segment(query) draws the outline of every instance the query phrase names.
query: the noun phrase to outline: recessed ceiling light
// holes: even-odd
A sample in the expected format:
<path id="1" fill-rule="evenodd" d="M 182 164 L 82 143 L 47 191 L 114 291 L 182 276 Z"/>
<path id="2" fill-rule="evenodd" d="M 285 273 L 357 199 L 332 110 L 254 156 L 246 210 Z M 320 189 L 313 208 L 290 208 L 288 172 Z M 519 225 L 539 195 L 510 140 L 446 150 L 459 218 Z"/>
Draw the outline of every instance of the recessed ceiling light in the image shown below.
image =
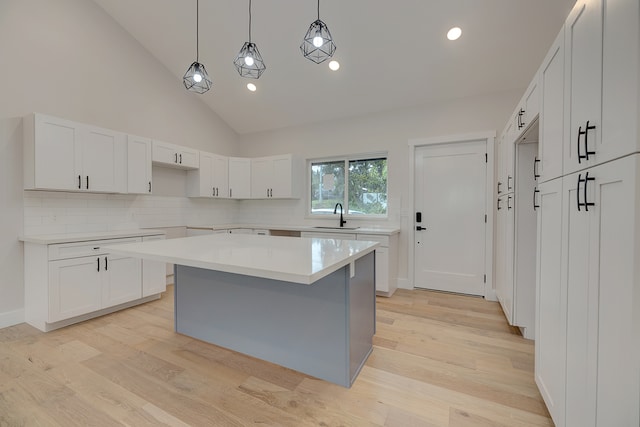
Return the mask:
<path id="1" fill-rule="evenodd" d="M 337 71 L 340 67 L 339 61 L 333 60 L 329 62 L 329 68 L 333 71 Z"/>
<path id="2" fill-rule="evenodd" d="M 452 41 L 456 40 L 461 37 L 462 32 L 461 28 L 457 27 L 454 27 L 450 29 L 447 34 L 447 38 Z"/>
<path id="3" fill-rule="evenodd" d="M 247 85 L 247 89 L 253 92 L 255 92 L 257 89 L 256 85 L 252 83 L 248 83 Z"/>

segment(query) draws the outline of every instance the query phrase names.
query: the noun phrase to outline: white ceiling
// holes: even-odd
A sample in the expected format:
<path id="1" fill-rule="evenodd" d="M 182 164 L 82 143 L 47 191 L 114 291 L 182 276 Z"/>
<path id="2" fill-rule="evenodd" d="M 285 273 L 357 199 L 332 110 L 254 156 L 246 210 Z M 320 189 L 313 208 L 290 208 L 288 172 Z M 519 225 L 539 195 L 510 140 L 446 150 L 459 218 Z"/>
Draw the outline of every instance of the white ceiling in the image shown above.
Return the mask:
<path id="1" fill-rule="evenodd" d="M 575 0 L 321 0 L 320 18 L 328 25 L 337 46 L 335 57 L 342 65 L 338 72 L 328 70 L 328 61 L 318 66 L 302 56 L 298 48 L 310 22 L 316 19 L 316 0 L 255 0 L 252 7 L 253 17 L 252 41 L 256 43 L 268 68 L 259 80 L 243 79 L 237 73 L 232 62 L 248 35 L 248 0 L 200 0 L 200 62 L 204 64 L 213 80 L 213 89 L 199 97 L 239 134 L 366 114 L 525 87 L 541 62 Z M 94 0 L 176 76 L 177 86 L 196 54 L 196 0 Z M 453 26 L 462 26 L 463 35 L 456 43 L 446 40 L 446 31 Z M 253 94 L 245 88 L 249 80 L 257 84 L 258 90 Z"/>

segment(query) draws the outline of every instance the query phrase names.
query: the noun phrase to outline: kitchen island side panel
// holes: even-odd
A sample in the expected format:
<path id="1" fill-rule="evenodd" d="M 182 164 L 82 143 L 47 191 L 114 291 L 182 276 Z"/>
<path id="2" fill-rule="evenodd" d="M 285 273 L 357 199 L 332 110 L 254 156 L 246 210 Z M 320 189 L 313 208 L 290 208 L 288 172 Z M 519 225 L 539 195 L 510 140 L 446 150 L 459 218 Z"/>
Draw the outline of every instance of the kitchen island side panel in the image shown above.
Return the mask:
<path id="1" fill-rule="evenodd" d="M 371 305 L 371 299 L 375 298 L 373 257 L 372 253 L 362 258 L 370 260 L 363 265 L 360 259 L 356 261 L 356 277 L 350 279 L 350 266 L 344 267 L 310 285 L 306 285 L 184 266 L 176 265 L 175 296 L 175 311 L 176 331 L 221 346 L 265 360 L 323 379 L 348 387 L 351 383 L 350 364 L 354 363 L 350 356 L 351 315 L 355 315 L 357 319 L 370 318 L 358 321 L 368 325 L 365 332 L 358 332 L 360 344 L 357 353 L 362 359 L 357 365 L 363 364 L 371 350 L 363 347 L 372 340 L 372 325 L 375 321 L 375 303 Z M 364 309 L 359 308 L 352 313 L 349 306 L 350 281 L 370 282 L 370 295 Z"/>

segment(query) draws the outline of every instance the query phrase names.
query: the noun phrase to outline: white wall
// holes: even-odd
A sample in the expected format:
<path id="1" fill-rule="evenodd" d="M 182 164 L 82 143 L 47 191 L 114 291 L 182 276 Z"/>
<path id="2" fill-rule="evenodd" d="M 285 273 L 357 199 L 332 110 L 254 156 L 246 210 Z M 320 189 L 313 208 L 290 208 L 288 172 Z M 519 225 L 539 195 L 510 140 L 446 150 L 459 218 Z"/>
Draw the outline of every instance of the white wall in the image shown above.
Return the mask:
<path id="1" fill-rule="evenodd" d="M 1 0 L 0 6 L 0 118 L 17 118 L 33 112 L 38 112 L 228 155 L 235 154 L 237 135 L 200 100 L 200 95 L 185 90 L 179 77 L 173 75 L 91 0 Z M 173 171 L 154 167 L 154 197 L 73 195 L 31 192 L 24 202 L 29 215 L 27 228 L 33 232 L 37 226 L 62 226 L 67 231 L 90 226 L 87 221 L 99 222 L 101 227 L 112 227 L 117 216 L 133 213 L 141 218 L 127 223 L 143 226 L 168 225 L 167 221 L 184 221 L 189 212 L 225 220 L 229 207 L 221 209 L 204 201 L 191 202 L 185 198 L 186 174 L 182 171 Z M 22 249 L 16 238 L 23 232 L 21 137 L 15 137 L 21 131 L 19 121 L 6 121 L 0 130 L 0 210 L 0 327 L 11 324 L 22 317 L 23 297 Z M 91 207 L 104 213 L 100 218 L 90 218 Z M 163 211 L 172 211 L 167 220 L 160 220 L 158 216 Z M 52 209 L 62 208 L 52 224 Z M 155 196 L 168 196 L 166 201 Z M 192 58 L 185 61 L 185 70 Z"/>
<path id="2" fill-rule="evenodd" d="M 437 104 L 299 127 L 239 136 L 243 155 L 255 156 L 284 153 L 294 153 L 305 159 L 339 155 L 388 151 L 388 205 L 389 217 L 387 221 L 364 222 L 354 225 L 375 224 L 386 224 L 400 226 L 399 276 L 403 279 L 399 285 L 412 285 L 405 282 L 408 276 L 408 235 L 411 231 L 413 213 L 409 211 L 412 196 L 409 192 L 409 153 L 408 140 L 413 139 L 502 129 L 521 96 L 524 90 L 516 90 L 487 96 L 461 99 Z M 254 223 L 299 223 L 305 214 L 307 203 L 306 192 L 303 187 L 303 199 L 290 201 L 242 201 L 238 221 Z M 301 222 L 317 224 L 318 220 L 307 220 Z M 331 225 L 338 220 L 331 219 Z"/>

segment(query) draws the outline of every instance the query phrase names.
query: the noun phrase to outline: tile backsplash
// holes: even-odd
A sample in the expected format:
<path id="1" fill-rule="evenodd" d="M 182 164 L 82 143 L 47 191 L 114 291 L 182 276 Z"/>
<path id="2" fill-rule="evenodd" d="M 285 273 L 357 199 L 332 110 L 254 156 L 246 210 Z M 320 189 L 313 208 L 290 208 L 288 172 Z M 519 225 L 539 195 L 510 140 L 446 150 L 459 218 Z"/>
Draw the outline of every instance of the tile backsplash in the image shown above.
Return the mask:
<path id="1" fill-rule="evenodd" d="M 189 224 L 226 223 L 233 221 L 237 208 L 235 200 L 194 199 L 185 197 L 178 197 L 107 194 L 73 193 L 38 191 L 24 191 L 24 235 L 49 234 L 145 228 L 182 226 Z"/>

